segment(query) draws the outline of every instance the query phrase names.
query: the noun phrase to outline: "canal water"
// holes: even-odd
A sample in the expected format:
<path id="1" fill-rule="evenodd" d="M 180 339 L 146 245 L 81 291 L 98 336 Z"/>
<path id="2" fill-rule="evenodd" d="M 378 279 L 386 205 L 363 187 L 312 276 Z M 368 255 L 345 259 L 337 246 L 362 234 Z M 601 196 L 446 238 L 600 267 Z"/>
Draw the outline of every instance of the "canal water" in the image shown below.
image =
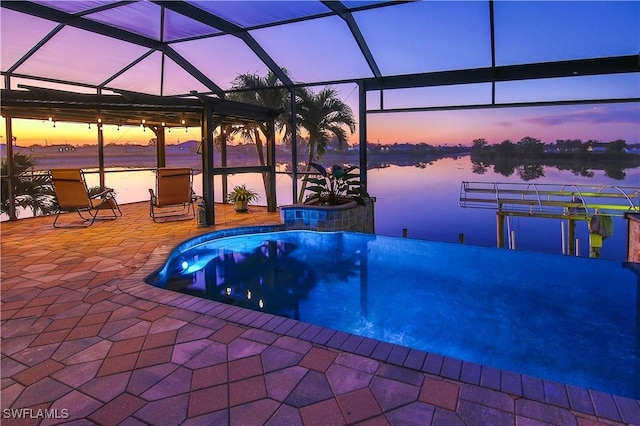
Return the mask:
<path id="1" fill-rule="evenodd" d="M 543 167 L 543 176 L 525 182 L 516 172 L 507 177 L 494 171 L 491 167 L 485 169 L 482 174 L 475 173 L 469 155 L 456 158 L 443 158 L 427 164 L 421 163 L 421 167 L 392 165 L 368 170 L 368 190 L 370 195 L 376 198 L 375 211 L 375 227 L 377 235 L 402 236 L 405 229 L 410 238 L 447 242 L 457 242 L 463 236 L 465 244 L 492 247 L 496 247 L 496 214 L 494 209 L 481 209 L 463 208 L 459 206 L 460 189 L 462 181 L 509 183 L 607 185 L 640 187 L 640 168 L 626 169 L 624 179 L 614 179 L 606 175 L 604 171 L 594 170 L 592 177 L 582 176 L 571 171 L 548 167 Z M 511 217 L 507 226 L 514 234 L 515 250 L 562 254 L 562 221 L 566 233 L 567 223 L 558 219 L 520 218 Z M 154 187 L 155 174 L 148 170 L 137 170 L 115 169 L 106 175 L 106 185 L 115 189 L 120 204 L 148 200 L 149 194 L 148 189 Z M 614 234 L 605 240 L 600 253 L 602 258 L 613 260 L 625 260 L 627 255 L 627 225 L 624 217 L 613 217 Z M 260 174 L 238 174 L 227 177 L 230 190 L 235 185 L 245 184 L 259 193 L 261 198 L 256 204 L 266 205 L 262 180 Z M 293 199 L 291 176 L 278 173 L 277 178 L 277 202 L 279 206 L 291 204 Z M 578 222 L 576 230 L 580 256 L 588 256 L 588 226 L 586 222 Z M 216 176 L 214 184 L 216 202 L 222 202 L 220 176 Z M 202 195 L 202 175 L 197 173 L 194 177 L 194 191 Z M 98 175 L 89 173 L 86 178 L 89 186 L 98 185 Z M 22 212 L 20 217 L 28 217 L 28 212 Z"/>

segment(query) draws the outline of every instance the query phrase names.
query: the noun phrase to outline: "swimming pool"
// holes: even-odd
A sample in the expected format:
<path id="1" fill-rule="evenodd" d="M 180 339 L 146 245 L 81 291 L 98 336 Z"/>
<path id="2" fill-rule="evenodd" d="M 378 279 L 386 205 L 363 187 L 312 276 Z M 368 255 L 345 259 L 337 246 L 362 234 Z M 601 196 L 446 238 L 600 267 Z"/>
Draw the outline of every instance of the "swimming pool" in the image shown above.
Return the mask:
<path id="1" fill-rule="evenodd" d="M 498 249 L 343 232 L 281 231 L 193 241 L 176 249 L 162 270 L 146 280 L 159 287 L 233 304 L 363 336 L 494 367 L 623 396 L 640 399 L 639 319 L 638 264 Z"/>

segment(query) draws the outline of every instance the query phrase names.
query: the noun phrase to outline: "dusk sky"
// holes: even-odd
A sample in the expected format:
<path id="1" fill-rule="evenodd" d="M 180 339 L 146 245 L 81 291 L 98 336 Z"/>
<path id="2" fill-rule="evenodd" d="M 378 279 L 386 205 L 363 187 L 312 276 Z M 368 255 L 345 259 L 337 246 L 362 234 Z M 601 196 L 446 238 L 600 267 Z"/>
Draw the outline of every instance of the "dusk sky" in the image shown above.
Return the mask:
<path id="1" fill-rule="evenodd" d="M 569 138 L 607 140 L 623 139 L 630 143 L 640 143 L 640 103 L 596 104 L 565 106 L 368 114 L 368 141 L 386 143 L 469 144 L 478 137 L 493 143 L 530 136 L 549 142 Z M 495 37 L 496 65 L 504 65 L 639 54 L 640 50 L 640 1 L 511 2 L 495 1 Z M 487 1 L 429 1 L 355 12 L 354 17 L 383 75 L 391 75 L 485 67 L 492 65 Z M 287 70 L 292 80 L 308 82 L 365 78 L 373 76 L 343 20 L 335 16 L 276 26 L 251 29 L 250 34 L 276 63 Z M 99 85 L 147 53 L 148 49 L 66 26 L 17 68 L 14 72 Z M 576 77 L 502 83 L 496 85 L 496 103 L 507 103 L 597 99 L 640 98 L 640 73 Z M 268 68 L 239 38 L 223 35 L 172 44 L 173 49 L 225 90 L 238 73 L 266 74 Z M 170 40 L 217 33 L 209 27 L 167 10 L 164 31 L 160 31 L 160 6 L 141 1 L 89 14 L 85 18 L 108 24 L 151 38 Z M 155 51 L 108 84 L 112 87 L 157 94 L 183 94 L 191 90 L 206 91 L 205 87 L 168 58 Z M 232 3 L 192 1 L 194 5 L 244 27 L 258 26 L 270 19 L 284 19 L 327 11 L 320 2 L 236 2 Z M 490 83 L 389 91 L 384 92 L 384 109 L 483 104 L 491 101 Z M 8 69 L 55 27 L 56 23 L 1 8 L 1 70 Z M 13 131 L 20 145 L 52 143 L 93 144 L 97 139 L 95 125 L 89 130 L 87 124 L 56 123 L 14 120 Z M 106 143 L 146 143 L 154 134 L 137 128 L 104 127 Z M 334 86 L 358 118 L 358 91 L 355 83 Z M 200 138 L 199 129 L 193 128 L 187 131 L 176 129 L 166 135 L 168 143 Z M 87 2 L 41 1 L 45 5 L 76 14 Z M 370 92 L 367 97 L 368 110 L 380 109 L 378 92 Z M 13 77 L 12 88 L 22 83 L 55 88 L 51 84 Z M 358 141 L 358 132 L 349 139 L 352 144 Z M 0 130 L 5 133 L 3 120 Z"/>
<path id="2" fill-rule="evenodd" d="M 527 135 L 551 144 L 558 139 L 593 139 L 605 142 L 623 138 L 628 143 L 640 143 L 640 103 L 547 107 L 482 109 L 478 110 L 376 114 L 368 115 L 368 126 L 369 142 L 388 144 L 405 142 L 454 145 L 459 144 L 470 145 L 475 138 L 485 138 L 491 143 L 499 143 L 506 139 L 516 142 Z M 20 145 L 45 144 L 45 139 L 50 144 L 70 143 L 75 145 L 96 144 L 97 132 L 95 124 L 89 129 L 87 124 L 57 123 L 55 129 L 49 121 L 14 120 L 14 132 Z M 128 143 L 145 144 L 155 135 L 149 130 L 143 131 L 138 127 L 128 127 L 104 126 L 105 143 Z M 200 128 L 184 129 L 174 129 L 165 135 L 169 144 L 200 139 Z M 359 138 L 357 133 L 350 138 L 350 144 L 356 144 Z M 0 125 L 3 136 L 5 132 L 4 119 Z"/>

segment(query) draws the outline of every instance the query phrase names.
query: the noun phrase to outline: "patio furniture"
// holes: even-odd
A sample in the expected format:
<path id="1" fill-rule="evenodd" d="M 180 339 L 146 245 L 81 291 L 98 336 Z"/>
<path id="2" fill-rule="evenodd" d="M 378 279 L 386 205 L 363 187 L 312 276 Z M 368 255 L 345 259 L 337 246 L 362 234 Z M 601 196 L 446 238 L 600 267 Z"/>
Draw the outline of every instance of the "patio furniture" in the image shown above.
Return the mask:
<path id="1" fill-rule="evenodd" d="M 186 220 L 195 218 L 195 210 L 193 204 L 195 200 L 195 195 L 192 189 L 192 170 L 189 168 L 158 168 L 156 176 L 156 191 L 149 189 L 150 195 L 150 215 L 155 223 L 160 219 L 171 218 L 175 220 Z"/>
<path id="2" fill-rule="evenodd" d="M 53 169 L 49 171 L 58 207 L 58 212 L 54 221 L 53 226 L 58 228 L 65 227 L 84 227 L 91 226 L 96 219 L 115 219 L 119 216 L 123 215 L 116 200 L 114 191 L 110 188 L 105 188 L 96 193 L 90 193 L 85 180 L 84 175 L 81 169 L 71 168 L 65 168 L 63 169 Z M 84 223 L 80 224 L 75 223 L 62 226 L 57 224 L 60 214 L 64 212 L 75 212 L 83 219 Z M 86 218 L 83 213 L 90 215 Z"/>

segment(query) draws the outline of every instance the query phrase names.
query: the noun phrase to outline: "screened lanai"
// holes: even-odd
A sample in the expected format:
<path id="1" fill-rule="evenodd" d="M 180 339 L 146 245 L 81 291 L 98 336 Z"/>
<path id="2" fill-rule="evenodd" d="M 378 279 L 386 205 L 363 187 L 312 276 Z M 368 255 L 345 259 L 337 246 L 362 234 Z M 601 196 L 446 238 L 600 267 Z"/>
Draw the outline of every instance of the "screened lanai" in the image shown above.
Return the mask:
<path id="1" fill-rule="evenodd" d="M 275 75 L 280 86 L 292 93 L 299 87 L 318 89 L 329 85 L 339 87 L 356 114 L 357 130 L 353 140 L 359 147 L 359 165 L 366 190 L 368 120 L 388 113 L 579 104 L 640 103 L 640 3 L 635 1 L 602 1 L 544 2 L 540 1 L 471 1 L 18 1 L 1 3 L 1 66 L 3 90 L 25 90 L 26 85 L 92 94 L 138 93 L 163 97 L 192 98 L 196 95 L 225 99 L 233 92 L 233 82 L 239 74 Z M 295 105 L 290 103 L 290 126 L 297 129 Z M 301 155 L 292 144 L 291 163 L 296 165 Z M 293 193 L 297 193 L 297 168 L 293 166 Z M 208 129 L 202 136 L 211 139 L 215 129 Z"/>

